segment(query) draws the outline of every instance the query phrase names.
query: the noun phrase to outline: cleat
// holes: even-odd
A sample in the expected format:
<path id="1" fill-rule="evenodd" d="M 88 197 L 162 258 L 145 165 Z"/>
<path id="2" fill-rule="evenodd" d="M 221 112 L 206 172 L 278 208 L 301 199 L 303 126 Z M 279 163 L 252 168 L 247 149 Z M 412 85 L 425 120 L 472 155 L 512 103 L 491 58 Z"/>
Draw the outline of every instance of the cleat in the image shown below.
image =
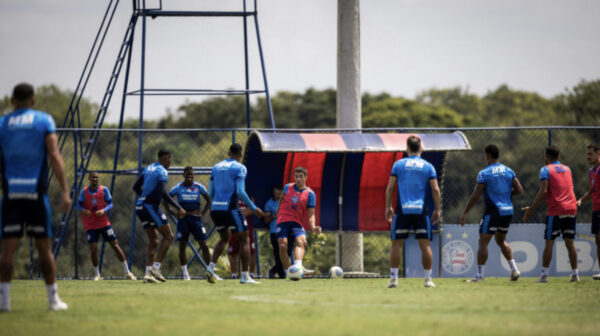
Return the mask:
<path id="1" fill-rule="evenodd" d="M 390 278 L 389 282 L 387 286 L 387 288 L 397 288 L 398 286 L 398 278 Z"/>
<path id="2" fill-rule="evenodd" d="M 156 279 L 150 274 L 146 274 L 143 279 L 143 282 L 146 283 L 157 283 L 160 282 Z"/>
<path id="3" fill-rule="evenodd" d="M 208 282 L 212 284 L 214 284 L 216 282 L 217 278 L 216 274 L 213 273 L 209 271 L 207 271 L 205 275 Z"/>
<path id="4" fill-rule="evenodd" d="M 549 282 L 547 280 L 547 275 L 541 275 L 539 279 L 535 282 L 540 283 L 545 283 Z"/>
<path id="5" fill-rule="evenodd" d="M 471 279 L 466 280 L 464 281 L 468 283 L 483 282 L 484 280 L 484 278 L 476 276 L 475 277 Z"/>
<path id="6" fill-rule="evenodd" d="M 126 279 L 133 280 L 137 280 L 136 276 L 131 272 L 129 272 L 125 275 Z"/>
<path id="7" fill-rule="evenodd" d="M 315 271 L 314 270 L 308 269 L 303 267 L 303 276 L 310 276 L 314 275 Z"/>
<path id="8" fill-rule="evenodd" d="M 68 309 L 68 305 L 64 302 L 59 299 L 57 301 L 49 303 L 48 309 L 52 311 L 61 311 L 66 310 Z"/>
<path id="9" fill-rule="evenodd" d="M 520 273 L 518 270 L 515 270 L 511 272 L 510 281 L 517 281 L 519 278 L 521 274 Z"/>
<path id="10" fill-rule="evenodd" d="M 192 279 L 190 278 L 189 274 L 187 274 L 183 276 L 182 280 L 188 281 Z"/>
<path id="11" fill-rule="evenodd" d="M 96 275 L 93 277 L 93 281 L 99 281 L 104 279 L 100 276 L 100 275 Z"/>
<path id="12" fill-rule="evenodd" d="M 436 287 L 432 280 L 430 279 L 426 279 L 424 285 L 427 288 L 432 288 Z"/>
<path id="13" fill-rule="evenodd" d="M 150 274 L 157 280 L 161 282 L 166 282 L 166 280 L 162 274 L 161 274 L 160 270 L 155 268 L 156 267 L 152 267 L 150 270 Z"/>
<path id="14" fill-rule="evenodd" d="M 215 273 L 214 272 L 212 273 L 216 281 L 222 281 L 223 279 Z"/>
<path id="15" fill-rule="evenodd" d="M 596 274 L 592 276 L 593 280 L 600 280 L 600 273 Z"/>
<path id="16" fill-rule="evenodd" d="M 240 284 L 259 284 L 261 283 L 256 281 L 249 276 L 247 277 L 241 277 L 240 280 Z"/>
<path id="17" fill-rule="evenodd" d="M 579 275 L 577 274 L 572 274 L 570 278 L 570 282 L 579 282 Z"/>

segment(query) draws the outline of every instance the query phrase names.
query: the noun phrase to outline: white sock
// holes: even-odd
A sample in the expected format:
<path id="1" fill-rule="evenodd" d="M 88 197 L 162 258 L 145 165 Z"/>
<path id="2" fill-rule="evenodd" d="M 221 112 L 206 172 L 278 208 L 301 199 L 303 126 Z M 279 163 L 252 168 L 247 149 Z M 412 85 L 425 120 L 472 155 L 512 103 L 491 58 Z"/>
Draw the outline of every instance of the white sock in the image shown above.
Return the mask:
<path id="1" fill-rule="evenodd" d="M 432 269 L 425 269 L 424 272 L 424 277 L 426 280 L 430 280 L 432 277 Z"/>
<path id="2" fill-rule="evenodd" d="M 208 266 L 208 268 L 210 271 L 214 271 L 215 265 L 215 263 L 211 261 Z"/>
<path id="3" fill-rule="evenodd" d="M 152 267 L 153 266 L 146 266 L 146 273 L 145 271 L 146 275 L 148 275 Z"/>
<path id="4" fill-rule="evenodd" d="M 49 303 L 53 303 L 59 301 L 59 299 L 57 291 L 57 284 L 55 283 L 51 285 L 46 285 L 48 300 Z"/>
<path id="5" fill-rule="evenodd" d="M 574 269 L 572 269 L 572 275 L 578 275 L 578 269 L 576 268 Z"/>
<path id="6" fill-rule="evenodd" d="M 516 263 L 514 259 L 510 259 L 512 260 L 509 260 L 509 265 L 511 269 L 511 271 L 518 271 Z"/>
<path id="7" fill-rule="evenodd" d="M 1 282 L 0 285 L 0 306 L 10 309 L 10 282 Z"/>
<path id="8" fill-rule="evenodd" d="M 94 266 L 95 275 L 98 276 L 100 276 L 99 266 Z"/>
<path id="9" fill-rule="evenodd" d="M 160 270 L 161 263 L 159 262 L 154 262 L 152 266 L 154 268 L 158 270 Z"/>
<path id="10" fill-rule="evenodd" d="M 249 272 L 241 272 L 241 278 L 247 279 L 249 276 Z"/>
<path id="11" fill-rule="evenodd" d="M 396 268 L 390 268 L 390 278 L 395 279 L 399 278 L 398 277 L 398 270 L 400 269 Z"/>
<path id="12" fill-rule="evenodd" d="M 188 272 L 187 265 L 182 265 L 181 268 L 183 276 L 189 276 Z"/>
<path id="13" fill-rule="evenodd" d="M 295 260 L 294 263 L 294 265 L 301 267 L 302 267 L 302 260 Z"/>
<path id="14" fill-rule="evenodd" d="M 485 265 L 478 265 L 478 271 L 477 275 L 479 278 L 483 278 L 484 276 L 485 269 Z"/>
<path id="15" fill-rule="evenodd" d="M 130 269 L 129 269 L 127 261 L 123 261 L 122 263 L 125 274 L 126 274 L 130 273 Z"/>
<path id="16" fill-rule="evenodd" d="M 548 267 L 547 267 L 542 267 L 542 271 L 541 275 L 543 276 L 546 275 L 547 277 L 549 269 Z"/>

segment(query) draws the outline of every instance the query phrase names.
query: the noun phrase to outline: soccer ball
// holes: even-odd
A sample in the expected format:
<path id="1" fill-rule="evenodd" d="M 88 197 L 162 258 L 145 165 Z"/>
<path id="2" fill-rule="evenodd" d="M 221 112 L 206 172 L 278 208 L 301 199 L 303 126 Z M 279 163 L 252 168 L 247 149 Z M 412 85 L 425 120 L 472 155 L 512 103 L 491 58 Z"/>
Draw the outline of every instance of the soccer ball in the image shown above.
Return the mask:
<path id="1" fill-rule="evenodd" d="M 343 269 L 338 266 L 334 266 L 330 268 L 329 273 L 329 278 L 334 279 L 343 277 Z"/>
<path id="2" fill-rule="evenodd" d="M 303 269 L 301 266 L 293 265 L 289 267 L 287 273 L 288 273 L 288 277 L 289 279 L 294 281 L 298 281 L 303 278 Z"/>

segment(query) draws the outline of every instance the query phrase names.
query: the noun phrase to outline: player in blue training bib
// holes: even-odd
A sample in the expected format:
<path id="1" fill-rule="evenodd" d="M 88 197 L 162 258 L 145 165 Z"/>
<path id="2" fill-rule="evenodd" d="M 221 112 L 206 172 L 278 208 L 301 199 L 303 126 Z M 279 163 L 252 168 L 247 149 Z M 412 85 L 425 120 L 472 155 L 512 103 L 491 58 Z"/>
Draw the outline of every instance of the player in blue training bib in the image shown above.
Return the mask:
<path id="1" fill-rule="evenodd" d="M 488 254 L 487 247 L 492 237 L 494 237 L 504 256 L 509 263 L 511 270 L 511 281 L 515 281 L 521 276 L 514 259 L 511 248 L 506 241 L 506 235 L 514 212 L 512 201 L 512 196 L 522 194 L 522 188 L 520 183 L 512 169 L 498 162 L 499 150 L 497 146 L 491 144 L 484 149 L 487 167 L 480 171 L 477 177 L 477 184 L 459 220 L 460 224 L 464 227 L 466 220 L 466 216 L 469 211 L 477 202 L 480 196 L 484 194 L 485 208 L 483 217 L 480 223 L 480 234 L 477 257 L 478 271 L 474 278 L 467 282 L 475 282 L 483 281 L 486 261 Z"/>
<path id="2" fill-rule="evenodd" d="M 174 200 L 170 196 L 166 188 L 168 180 L 168 174 L 167 169 L 171 166 L 172 155 L 169 151 L 162 149 L 158 153 L 158 161 L 146 167 L 139 176 L 133 187 L 133 189 L 139 198 L 136 204 L 136 213 L 141 222 L 149 240 L 146 267 L 146 273 L 144 277 L 144 282 L 148 283 L 165 282 L 166 280 L 160 271 L 161 262 L 174 238 L 166 216 L 159 208 L 162 199 L 169 205 L 178 209 L 178 217 L 182 217 L 186 215 L 186 211 Z M 162 235 L 163 239 L 158 244 L 158 232 Z M 155 252 L 158 247 L 158 253 Z"/>
<path id="3" fill-rule="evenodd" d="M 0 118 L 0 173 L 2 177 L 2 197 L 0 201 L 0 236 L 2 240 L 2 250 L 3 270 L 0 274 L 0 311 L 11 311 L 10 288 L 13 265 L 13 257 L 26 226 L 27 235 L 35 239 L 35 245 L 38 251 L 48 294 L 49 310 L 67 310 L 67 304 L 61 301 L 57 293 L 54 258 L 51 250 L 52 224 L 52 213 L 47 193 L 48 169 L 47 162 L 49 158 L 57 180 L 62 190 L 60 210 L 67 211 L 71 203 L 71 199 L 65 177 L 63 161 L 58 148 L 55 124 L 53 118 L 47 113 L 32 109 L 35 103 L 33 86 L 24 83 L 16 86 L 13 90 L 11 101 L 14 111 Z"/>
<path id="4" fill-rule="evenodd" d="M 421 158 L 422 149 L 420 137 L 410 136 L 407 140 L 407 152 L 408 156 L 395 162 L 392 168 L 391 174 L 386 191 L 386 208 L 385 217 L 391 224 L 391 230 L 392 248 L 390 256 L 390 281 L 387 288 L 396 288 L 398 284 L 398 270 L 401 259 L 401 251 L 410 229 L 415 229 L 415 238 L 419 240 L 419 245 L 422 252 L 422 262 L 424 269 L 425 287 L 436 287 L 432 281 L 432 252 L 430 247 L 431 233 L 431 222 L 436 223 L 440 220 L 441 212 L 441 197 L 435 169 L 430 163 Z M 432 217 L 430 221 L 425 204 L 426 194 L 430 190 L 435 206 Z M 392 205 L 393 195 L 397 184 L 397 202 L 395 214 Z"/>
<path id="5" fill-rule="evenodd" d="M 190 276 L 187 269 L 187 263 L 186 250 L 190 233 L 199 244 L 202 253 L 202 257 L 206 262 L 210 262 L 210 252 L 206 242 L 206 231 L 202 219 L 207 213 L 209 209 L 210 201 L 206 188 L 201 184 L 195 181 L 193 167 L 189 166 L 184 168 L 184 181 L 179 183 L 168 192 L 172 197 L 176 197 L 178 202 L 186 211 L 186 215 L 177 221 L 176 238 L 179 242 L 179 256 L 182 272 L 183 280 L 190 280 Z M 206 200 L 201 212 L 201 199 Z M 208 281 L 211 277 L 207 276 Z"/>
<path id="6" fill-rule="evenodd" d="M 209 265 L 209 270 L 212 272 L 217 261 L 223 250 L 228 243 L 231 234 L 230 230 L 234 232 L 239 242 L 240 250 L 240 254 L 242 261 L 242 273 L 240 279 L 240 283 L 258 283 L 249 276 L 249 262 L 250 254 L 248 234 L 244 216 L 238 207 L 238 199 L 241 199 L 257 216 L 261 217 L 264 215 L 261 209 L 256 207 L 245 192 L 245 179 L 247 175 L 247 171 L 245 166 L 239 162 L 242 157 L 242 146 L 234 142 L 229 149 L 229 158 L 216 164 L 212 169 L 210 180 L 209 193 L 211 200 L 211 209 L 210 214 L 220 236 L 220 238 L 213 251 L 212 259 Z"/>

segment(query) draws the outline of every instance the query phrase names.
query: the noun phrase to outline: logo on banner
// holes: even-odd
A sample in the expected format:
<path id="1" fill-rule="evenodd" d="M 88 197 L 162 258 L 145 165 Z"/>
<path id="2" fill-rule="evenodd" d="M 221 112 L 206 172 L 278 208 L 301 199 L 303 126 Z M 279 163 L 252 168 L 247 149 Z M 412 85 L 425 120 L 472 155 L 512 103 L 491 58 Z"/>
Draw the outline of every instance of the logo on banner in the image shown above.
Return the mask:
<path id="1" fill-rule="evenodd" d="M 474 259 L 474 254 L 470 245 L 461 240 L 453 240 L 444 245 L 442 251 L 442 267 L 448 272 L 452 274 L 460 274 L 464 273 L 473 265 Z"/>

